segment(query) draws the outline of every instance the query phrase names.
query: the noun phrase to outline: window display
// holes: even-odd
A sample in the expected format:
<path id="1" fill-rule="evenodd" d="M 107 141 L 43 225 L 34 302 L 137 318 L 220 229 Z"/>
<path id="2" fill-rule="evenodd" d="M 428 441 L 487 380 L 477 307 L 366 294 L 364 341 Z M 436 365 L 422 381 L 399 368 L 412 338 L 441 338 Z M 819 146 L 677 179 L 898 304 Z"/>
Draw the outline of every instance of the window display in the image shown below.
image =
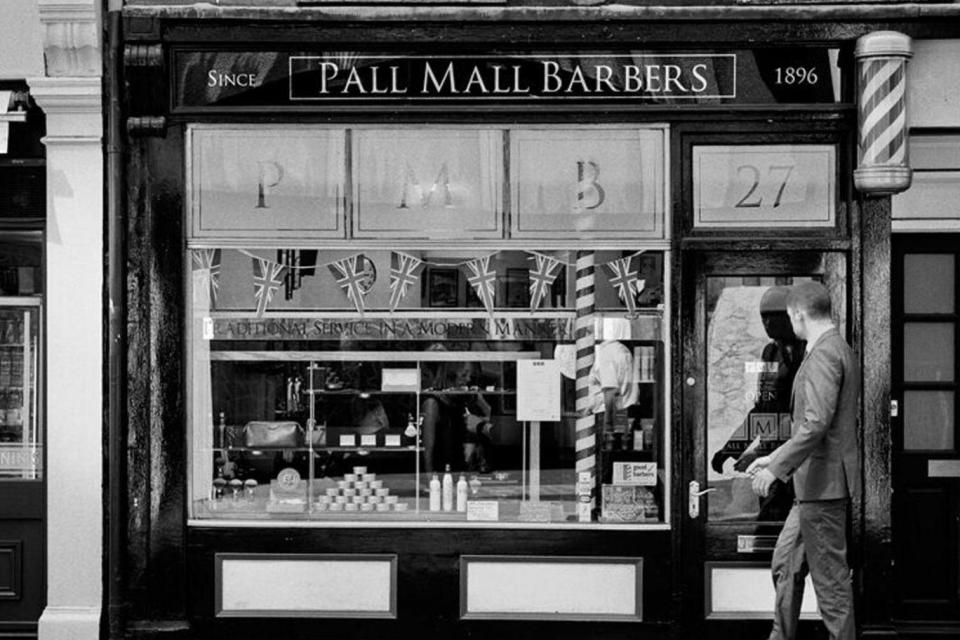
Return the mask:
<path id="1" fill-rule="evenodd" d="M 40 414 L 41 400 L 40 349 L 43 342 L 41 331 L 43 281 L 42 276 L 43 235 L 38 231 L 5 231 L 0 241 L 0 480 L 40 480 L 43 476 L 43 426 Z"/>
<path id="2" fill-rule="evenodd" d="M 221 247 L 189 250 L 190 342 L 191 517 L 197 519 L 439 523 L 489 522 L 564 526 L 595 522 L 617 526 L 664 522 L 667 469 L 666 461 L 664 252 L 649 250 L 469 250 L 363 247 L 348 250 L 246 249 Z M 589 312 L 577 291 L 577 264 L 588 254 L 593 265 Z M 517 373 L 532 362 L 555 372 L 554 394 L 539 376 Z M 529 420 L 544 403 L 560 420 Z M 577 339 L 577 326 L 591 328 Z M 584 347 L 593 362 L 584 367 Z"/>

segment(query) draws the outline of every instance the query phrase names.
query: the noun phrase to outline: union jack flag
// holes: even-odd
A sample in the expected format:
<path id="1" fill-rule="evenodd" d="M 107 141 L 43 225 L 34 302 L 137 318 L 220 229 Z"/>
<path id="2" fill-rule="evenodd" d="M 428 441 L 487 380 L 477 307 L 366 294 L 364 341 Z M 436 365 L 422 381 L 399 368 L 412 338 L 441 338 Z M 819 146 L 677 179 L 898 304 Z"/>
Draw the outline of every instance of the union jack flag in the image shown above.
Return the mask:
<path id="1" fill-rule="evenodd" d="M 363 316 L 364 308 L 364 296 L 371 288 L 376 278 L 376 274 L 372 263 L 362 254 L 357 254 L 328 264 L 329 269 L 336 279 L 337 283 L 346 293 L 348 299 L 353 302 L 358 312 Z"/>
<path id="2" fill-rule="evenodd" d="M 392 252 L 391 259 L 390 280 L 389 285 L 391 290 L 390 301 L 390 310 L 394 311 L 405 296 L 409 287 L 415 285 L 419 279 L 418 272 L 423 265 L 423 261 L 411 255 L 400 252 Z"/>
<path id="3" fill-rule="evenodd" d="M 644 289 L 645 281 L 638 278 L 638 272 L 630 268 L 633 255 L 611 261 L 603 265 L 604 269 L 609 273 L 609 283 L 617 289 L 619 297 L 627 307 L 629 315 L 636 315 L 636 303 L 635 296 Z"/>
<path id="4" fill-rule="evenodd" d="M 261 258 L 254 257 L 253 262 L 254 284 L 254 294 L 257 310 L 257 318 L 262 317 L 272 299 L 274 294 L 283 284 L 283 272 L 286 266 Z"/>
<path id="5" fill-rule="evenodd" d="M 540 305 L 544 297 L 546 297 L 549 291 L 560 272 L 558 268 L 562 263 L 558 260 L 549 256 L 538 253 L 533 254 L 535 261 L 535 266 L 529 270 L 530 289 L 531 299 L 531 311 L 536 310 Z"/>
<path id="6" fill-rule="evenodd" d="M 193 271 L 200 276 L 199 288 L 208 290 L 211 306 L 212 308 L 216 305 L 219 289 L 219 278 L 221 270 L 221 249 L 200 249 L 192 251 L 192 259 Z"/>
<path id="7" fill-rule="evenodd" d="M 466 265 L 469 271 L 468 280 L 473 287 L 488 312 L 492 314 L 494 309 L 496 273 L 489 268 L 490 260 L 492 256 L 487 256 L 466 262 Z"/>

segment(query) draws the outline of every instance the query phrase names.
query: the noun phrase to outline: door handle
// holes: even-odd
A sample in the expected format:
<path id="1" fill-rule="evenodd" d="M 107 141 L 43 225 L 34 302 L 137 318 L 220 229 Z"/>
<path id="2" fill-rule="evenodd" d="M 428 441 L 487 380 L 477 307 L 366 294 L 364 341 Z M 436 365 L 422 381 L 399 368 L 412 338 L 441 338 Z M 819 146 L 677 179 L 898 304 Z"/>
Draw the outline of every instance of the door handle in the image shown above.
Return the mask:
<path id="1" fill-rule="evenodd" d="M 689 483 L 688 500 L 688 514 L 691 519 L 695 519 L 699 517 L 700 509 L 700 497 L 711 492 L 716 491 L 716 487 L 713 487 L 701 490 L 699 481 L 694 480 Z"/>

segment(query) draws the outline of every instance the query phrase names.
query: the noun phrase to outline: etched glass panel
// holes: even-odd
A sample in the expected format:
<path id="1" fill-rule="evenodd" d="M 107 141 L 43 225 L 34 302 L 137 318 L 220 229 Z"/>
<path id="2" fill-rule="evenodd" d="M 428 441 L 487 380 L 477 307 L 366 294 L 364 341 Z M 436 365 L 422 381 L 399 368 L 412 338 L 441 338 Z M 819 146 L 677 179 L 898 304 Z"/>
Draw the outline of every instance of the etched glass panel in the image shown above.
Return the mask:
<path id="1" fill-rule="evenodd" d="M 951 323 L 927 323 L 909 322 L 904 324 L 904 380 L 908 382 L 952 382 L 955 377 L 954 353 L 955 349 L 955 325 Z"/>
<path id="2" fill-rule="evenodd" d="M 950 450 L 954 449 L 955 426 L 954 421 L 955 395 L 953 391 L 904 391 L 904 450 Z"/>
<path id="3" fill-rule="evenodd" d="M 904 258 L 904 313 L 953 313 L 955 306 L 955 256 L 951 254 L 906 254 Z"/>

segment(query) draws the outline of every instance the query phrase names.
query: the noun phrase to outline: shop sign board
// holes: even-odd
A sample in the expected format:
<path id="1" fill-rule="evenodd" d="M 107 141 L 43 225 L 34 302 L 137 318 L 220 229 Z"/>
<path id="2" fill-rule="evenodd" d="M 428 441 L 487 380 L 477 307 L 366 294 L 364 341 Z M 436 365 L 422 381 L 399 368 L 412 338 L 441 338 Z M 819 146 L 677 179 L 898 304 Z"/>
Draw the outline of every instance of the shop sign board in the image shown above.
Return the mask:
<path id="1" fill-rule="evenodd" d="M 338 341 L 342 339 L 387 341 L 394 340 L 414 341 L 459 340 L 497 340 L 508 339 L 571 342 L 575 339 L 573 313 L 562 316 L 520 317 L 509 315 L 496 315 L 492 317 L 449 317 L 427 316 L 360 317 L 336 316 L 258 318 L 250 316 L 236 317 L 206 317 L 203 322 L 208 326 L 212 323 L 212 331 L 206 339 L 232 341 L 291 340 L 305 340 Z M 657 340 L 663 335 L 659 317 L 654 315 L 642 315 L 632 321 L 631 330 L 634 339 Z"/>
<path id="2" fill-rule="evenodd" d="M 706 145 L 693 147 L 693 194 L 694 226 L 699 228 L 736 227 L 831 227 L 835 225 L 836 207 L 836 149 L 834 145 L 816 144 L 776 145 Z"/>
<path id="3" fill-rule="evenodd" d="M 178 49 L 173 51 L 174 111 L 210 108 L 233 110 L 255 107 L 325 107 L 331 104 L 470 103 L 495 101 L 515 104 L 581 101 L 621 101 L 656 106 L 666 104 L 697 104 L 832 103 L 840 101 L 840 74 L 836 49 L 809 47 L 785 47 L 748 50 L 656 50 L 652 49 L 572 51 L 552 55 L 523 52 L 472 53 L 464 55 L 341 51 L 222 51 Z"/>
<path id="4" fill-rule="evenodd" d="M 214 318 L 213 340 L 342 340 L 487 340 L 492 339 L 573 340 L 574 321 L 573 317 L 529 318 L 500 317 L 488 318 L 442 318 L 438 317 L 394 318 L 319 317 L 315 318 L 285 318 L 267 319 L 245 318 Z"/>
<path id="5" fill-rule="evenodd" d="M 0 444 L 0 475 L 7 475 L 14 474 L 18 476 L 33 478 L 38 477 L 42 458 L 42 449 L 40 445 L 9 444 Z"/>

